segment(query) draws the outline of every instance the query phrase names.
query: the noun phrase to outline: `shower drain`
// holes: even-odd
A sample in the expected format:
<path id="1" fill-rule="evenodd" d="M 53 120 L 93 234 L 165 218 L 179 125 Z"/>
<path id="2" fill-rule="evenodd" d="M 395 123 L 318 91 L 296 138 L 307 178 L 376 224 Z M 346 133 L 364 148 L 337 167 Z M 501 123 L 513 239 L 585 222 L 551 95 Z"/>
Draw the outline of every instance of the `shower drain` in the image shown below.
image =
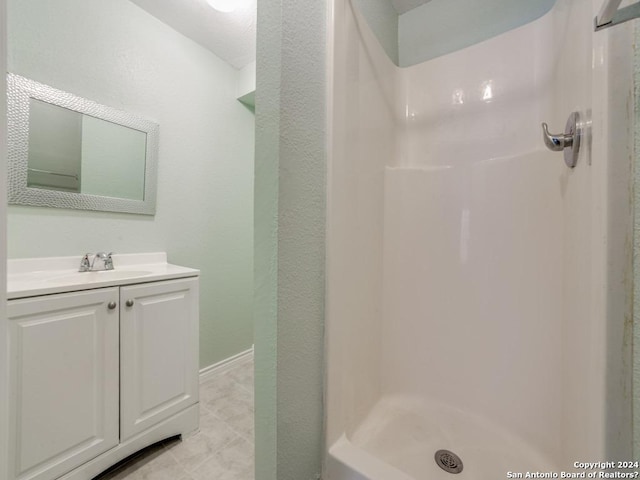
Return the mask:
<path id="1" fill-rule="evenodd" d="M 438 450 L 435 454 L 434 458 L 438 466 L 445 471 L 449 473 L 455 474 L 460 473 L 463 469 L 463 464 L 460 458 L 454 453 L 450 451 L 446 450 Z"/>

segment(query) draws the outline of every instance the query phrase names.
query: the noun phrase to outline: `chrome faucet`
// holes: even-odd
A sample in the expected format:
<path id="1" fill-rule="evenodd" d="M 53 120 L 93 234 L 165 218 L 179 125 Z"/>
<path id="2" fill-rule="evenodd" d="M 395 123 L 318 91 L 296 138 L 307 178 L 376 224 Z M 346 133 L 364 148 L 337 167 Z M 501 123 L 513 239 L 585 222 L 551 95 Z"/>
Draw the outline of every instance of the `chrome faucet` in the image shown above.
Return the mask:
<path id="1" fill-rule="evenodd" d="M 91 270 L 94 271 L 96 270 L 95 262 L 98 260 L 102 262 L 103 266 L 100 270 L 113 270 L 112 252 L 108 254 L 104 252 L 99 252 L 95 254 L 95 255 L 91 265 Z"/>
<path id="2" fill-rule="evenodd" d="M 89 261 L 90 253 L 85 254 L 82 258 L 79 270 L 81 272 L 95 271 L 102 270 L 112 270 L 114 269 L 112 257 L 113 252 L 109 253 L 102 252 L 98 252 L 93 256 L 93 260 L 91 262 Z M 102 262 L 102 268 L 98 268 L 95 264 L 97 260 Z"/>

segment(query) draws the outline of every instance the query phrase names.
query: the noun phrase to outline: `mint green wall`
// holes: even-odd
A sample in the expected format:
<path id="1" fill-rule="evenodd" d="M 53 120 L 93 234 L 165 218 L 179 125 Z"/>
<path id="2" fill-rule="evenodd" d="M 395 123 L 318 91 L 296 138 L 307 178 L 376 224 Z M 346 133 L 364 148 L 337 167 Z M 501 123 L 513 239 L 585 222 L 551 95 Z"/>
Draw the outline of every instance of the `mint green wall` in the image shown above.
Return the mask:
<path id="1" fill-rule="evenodd" d="M 329 1 L 279 0 L 258 0 L 256 121 L 255 248 L 256 470 L 256 480 L 309 480 L 318 478 L 321 470 L 323 418 L 322 401 L 323 363 L 326 146 L 326 6 Z"/>
<path id="2" fill-rule="evenodd" d="M 551 9 L 556 0 L 432 0 L 427 3 L 405 13 L 399 17 L 399 65 L 404 67 L 420 63 L 480 42 L 535 20 Z"/>
<path id="3" fill-rule="evenodd" d="M 281 1 L 258 0 L 257 21 L 257 53 L 255 107 L 256 134 L 254 204 L 254 333 L 255 397 L 255 466 L 256 480 L 277 480 L 277 356 L 278 312 L 278 220 L 280 109 L 281 94 L 280 89 L 282 13 L 279 8 Z"/>
<path id="4" fill-rule="evenodd" d="M 395 64 L 406 67 L 464 48 L 523 25 L 538 18 L 551 9 L 556 0 L 432 0 L 399 16 L 389 0 L 351 0 L 364 17 L 380 43 Z"/>
<path id="5" fill-rule="evenodd" d="M 356 7 L 362 14 L 373 32 L 389 57 L 397 65 L 399 62 L 398 29 L 398 15 L 396 11 L 389 0 L 353 0 Z"/>
<path id="6" fill-rule="evenodd" d="M 10 258 L 73 255 L 103 250 L 121 253 L 167 251 L 171 262 L 201 269 L 201 366 L 207 366 L 252 346 L 253 239 L 253 166 L 254 118 L 252 113 L 236 100 L 238 72 L 216 56 L 170 28 L 127 0 L 9 0 L 8 70 L 62 90 L 151 119 L 160 125 L 157 215 L 149 216 L 32 207 L 10 206 L 8 218 L 8 250 Z"/>

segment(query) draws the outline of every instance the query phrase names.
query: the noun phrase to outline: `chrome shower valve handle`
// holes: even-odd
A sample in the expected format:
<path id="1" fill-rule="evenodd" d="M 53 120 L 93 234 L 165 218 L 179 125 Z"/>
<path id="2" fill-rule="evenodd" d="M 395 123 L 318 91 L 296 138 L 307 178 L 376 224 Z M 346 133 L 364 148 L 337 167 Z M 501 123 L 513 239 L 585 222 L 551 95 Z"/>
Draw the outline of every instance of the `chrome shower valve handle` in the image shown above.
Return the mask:
<path id="1" fill-rule="evenodd" d="M 542 125 L 543 131 L 543 136 L 545 144 L 549 150 L 556 151 L 562 151 L 564 148 L 573 146 L 573 135 L 559 134 L 552 134 L 549 132 L 547 123 L 543 121 Z"/>
<path id="2" fill-rule="evenodd" d="M 564 151 L 564 157 L 566 165 L 570 168 L 574 168 L 577 162 L 580 146 L 580 139 L 581 133 L 579 129 L 579 115 L 577 111 L 570 114 L 565 127 L 564 134 L 553 134 L 549 132 L 547 123 L 542 122 L 543 138 L 544 142 L 547 148 L 552 151 Z"/>

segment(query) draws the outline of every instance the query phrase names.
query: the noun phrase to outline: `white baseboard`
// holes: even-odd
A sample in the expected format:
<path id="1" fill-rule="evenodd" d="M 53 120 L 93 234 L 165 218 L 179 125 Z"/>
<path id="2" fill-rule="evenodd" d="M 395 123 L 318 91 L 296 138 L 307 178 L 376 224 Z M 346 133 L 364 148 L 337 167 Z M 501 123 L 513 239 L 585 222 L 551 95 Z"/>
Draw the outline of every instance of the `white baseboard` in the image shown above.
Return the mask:
<path id="1" fill-rule="evenodd" d="M 223 373 L 243 362 L 247 361 L 253 358 L 253 345 L 251 348 L 245 351 L 241 352 L 209 366 L 200 369 L 199 374 L 199 378 L 200 384 L 211 377 L 218 374 Z"/>

